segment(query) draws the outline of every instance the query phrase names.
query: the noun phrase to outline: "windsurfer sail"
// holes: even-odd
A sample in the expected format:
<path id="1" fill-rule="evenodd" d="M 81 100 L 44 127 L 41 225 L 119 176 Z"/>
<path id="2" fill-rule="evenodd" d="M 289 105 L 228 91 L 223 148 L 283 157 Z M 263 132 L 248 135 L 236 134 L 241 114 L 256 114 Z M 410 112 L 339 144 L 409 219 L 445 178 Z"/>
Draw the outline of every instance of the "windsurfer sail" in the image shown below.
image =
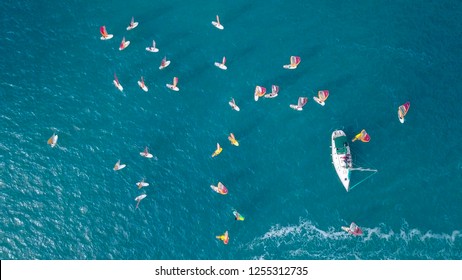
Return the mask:
<path id="1" fill-rule="evenodd" d="M 256 86 L 254 93 L 254 100 L 257 101 L 258 101 L 259 97 L 261 97 L 265 95 L 266 93 L 266 88 L 265 88 L 261 86 Z"/>
<path id="2" fill-rule="evenodd" d="M 226 232 L 222 235 L 216 236 L 216 238 L 222 241 L 223 241 L 223 242 L 225 245 L 228 244 L 229 240 L 228 231 L 224 231 Z"/>
<path id="3" fill-rule="evenodd" d="M 138 26 L 138 22 L 136 22 L 135 23 L 134 18 L 133 16 L 129 25 L 126 29 L 129 30 L 131 30 Z"/>
<path id="4" fill-rule="evenodd" d="M 145 147 L 145 150 L 142 152 L 140 152 L 140 155 L 147 158 L 152 158 L 153 156 L 150 152 L 149 154 L 148 147 Z"/>
<path id="5" fill-rule="evenodd" d="M 406 102 L 406 103 L 400 106 L 399 105 L 398 112 L 398 117 L 400 122 L 403 123 L 404 123 L 405 119 L 404 117 L 405 117 L 408 111 L 410 106 L 410 102 Z"/>
<path id="6" fill-rule="evenodd" d="M 364 128 L 363 130 L 352 139 L 352 142 L 355 142 L 357 140 L 361 140 L 363 142 L 369 142 L 371 138 Z"/>
<path id="7" fill-rule="evenodd" d="M 282 68 L 289 69 L 296 69 L 300 63 L 301 62 L 301 58 L 298 56 L 291 56 L 290 59 L 290 64 L 282 66 L 284 67 Z"/>
<path id="8" fill-rule="evenodd" d="M 143 76 L 141 76 L 141 78 L 138 82 L 139 87 L 144 91 L 146 92 L 148 91 L 148 87 L 145 84 Z"/>
<path id="9" fill-rule="evenodd" d="M 325 105 L 325 102 L 329 96 L 329 91 L 327 90 L 322 90 L 318 91 L 318 97 L 313 97 L 314 100 L 319 104 L 323 106 Z"/>
<path id="10" fill-rule="evenodd" d="M 159 68 L 161 70 L 169 66 L 171 62 L 164 57 L 162 60 L 160 65 Z"/>
<path id="11" fill-rule="evenodd" d="M 237 105 L 233 97 L 231 101 L 229 101 L 229 104 L 233 110 L 238 111 L 240 111 L 240 109 Z"/>
<path id="12" fill-rule="evenodd" d="M 56 146 L 58 139 L 58 134 L 57 136 L 54 132 L 53 135 L 47 140 L 47 144 L 51 146 L 49 147 L 53 147 L 52 148 Z"/>
<path id="13" fill-rule="evenodd" d="M 215 62 L 214 65 L 219 68 L 223 70 L 227 70 L 227 66 L 225 65 L 226 61 L 226 57 L 223 57 L 222 60 L 221 64 L 220 62 Z"/>
<path id="14" fill-rule="evenodd" d="M 113 38 L 113 34 L 108 34 L 108 33 L 105 26 L 101 26 L 100 29 L 101 36 L 100 39 L 103 40 L 108 40 L 112 38 Z"/>
<path id="15" fill-rule="evenodd" d="M 220 194 L 225 195 L 228 193 L 228 189 L 220 182 L 218 182 L 217 186 L 211 185 L 210 186 L 214 191 Z"/>
<path id="16" fill-rule="evenodd" d="M 118 79 L 118 78 L 114 72 L 114 78 L 113 82 L 117 89 L 120 89 L 118 90 L 123 91 L 123 87 L 120 83 Z"/>
<path id="17" fill-rule="evenodd" d="M 245 219 L 244 217 L 235 210 L 233 212 L 234 217 L 235 215 L 235 220 L 240 221 L 244 221 Z"/>
<path id="18" fill-rule="evenodd" d="M 131 41 L 126 41 L 125 38 L 124 36 L 120 44 L 119 49 L 121 51 L 125 49 L 125 48 L 129 46 L 130 42 Z"/>
<path id="19" fill-rule="evenodd" d="M 121 164 L 121 162 L 119 159 L 113 168 L 114 171 L 117 171 L 122 169 L 126 167 L 126 165 L 125 164 Z"/>
<path id="20" fill-rule="evenodd" d="M 217 143 L 216 149 L 212 155 L 212 157 L 214 157 L 218 155 L 222 152 L 223 148 L 218 144 L 220 143 Z"/>
<path id="21" fill-rule="evenodd" d="M 140 188 L 141 190 L 141 188 L 149 186 L 149 183 L 145 182 L 145 180 L 143 177 L 142 181 L 136 183 L 136 184 L 139 190 Z"/>
<path id="22" fill-rule="evenodd" d="M 230 136 L 229 134 L 228 139 L 232 145 L 237 146 L 239 146 L 239 142 L 235 139 L 235 137 L 233 133 L 230 133 Z"/>
<path id="23" fill-rule="evenodd" d="M 278 96 L 279 88 L 280 87 L 276 85 L 272 85 L 272 92 L 268 94 L 265 94 L 264 97 L 267 98 L 274 98 Z"/>
<path id="24" fill-rule="evenodd" d="M 304 106 L 305 106 L 308 101 L 308 98 L 306 97 L 299 97 L 297 105 L 291 104 L 290 107 L 291 108 L 298 111 L 302 111 Z"/>
<path id="25" fill-rule="evenodd" d="M 220 22 L 219 16 L 217 14 L 216 17 L 216 21 L 212 21 L 212 25 L 221 30 L 225 29 L 224 28 L 224 27 Z"/>
<path id="26" fill-rule="evenodd" d="M 153 42 L 153 43 L 151 47 L 146 47 L 146 50 L 150 52 L 159 52 L 159 50 L 160 49 L 156 48 L 156 43 L 154 39 Z"/>
<path id="27" fill-rule="evenodd" d="M 173 80 L 172 84 L 166 84 L 166 87 L 174 91 L 179 91 L 179 88 L 177 87 L 178 81 L 178 77 L 174 77 Z"/>
<path id="28" fill-rule="evenodd" d="M 362 235 L 363 233 L 362 229 L 353 222 L 352 222 L 349 227 L 345 226 L 340 227 L 342 228 L 342 229 L 350 234 L 357 236 Z"/>

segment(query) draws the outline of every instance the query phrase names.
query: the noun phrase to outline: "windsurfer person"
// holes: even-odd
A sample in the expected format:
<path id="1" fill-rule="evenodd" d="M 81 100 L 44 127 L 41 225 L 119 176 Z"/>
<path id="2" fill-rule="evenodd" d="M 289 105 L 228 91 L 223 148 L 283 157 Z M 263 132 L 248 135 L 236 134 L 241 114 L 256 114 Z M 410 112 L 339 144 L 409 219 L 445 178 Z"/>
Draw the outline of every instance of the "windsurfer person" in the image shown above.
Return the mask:
<path id="1" fill-rule="evenodd" d="M 400 120 L 404 120 L 404 116 L 405 116 L 402 110 L 400 110 L 398 111 L 399 117 Z"/>
<path id="2" fill-rule="evenodd" d="M 149 184 L 145 182 L 144 178 L 143 180 L 137 183 L 138 189 L 142 189 L 141 188 L 149 186 Z"/>
<path id="3" fill-rule="evenodd" d="M 235 220 L 240 221 L 244 221 L 245 218 L 236 211 L 234 209 L 233 214 L 235 216 Z"/>
<path id="4" fill-rule="evenodd" d="M 235 137 L 233 133 L 230 133 L 230 136 L 229 134 L 228 139 L 232 145 L 237 146 L 239 146 L 239 142 L 235 139 Z"/>
<path id="5" fill-rule="evenodd" d="M 278 96 L 279 88 L 280 87 L 276 85 L 272 85 L 272 92 L 268 94 L 265 94 L 264 97 L 267 98 L 274 98 Z"/>
<path id="6" fill-rule="evenodd" d="M 228 231 L 224 231 L 226 232 L 222 235 L 216 236 L 216 238 L 222 241 L 223 241 L 223 242 L 225 245 L 228 244 L 229 240 Z"/>
<path id="7" fill-rule="evenodd" d="M 227 192 L 227 190 L 221 182 L 219 182 L 218 185 L 218 192 L 221 194 L 226 194 Z"/>
<path id="8" fill-rule="evenodd" d="M 240 109 L 237 105 L 233 97 L 231 101 L 229 101 L 229 104 L 233 110 L 238 111 L 240 111 Z"/>
<path id="9" fill-rule="evenodd" d="M 213 154 L 212 153 L 212 157 L 214 157 L 218 155 L 222 152 L 223 148 L 218 144 L 220 143 L 217 143 L 217 147 Z"/>
<path id="10" fill-rule="evenodd" d="M 342 228 L 342 229 L 350 234 L 357 236 L 362 235 L 363 233 L 362 229 L 353 222 L 352 222 L 349 227 L 345 226 L 340 227 Z"/>

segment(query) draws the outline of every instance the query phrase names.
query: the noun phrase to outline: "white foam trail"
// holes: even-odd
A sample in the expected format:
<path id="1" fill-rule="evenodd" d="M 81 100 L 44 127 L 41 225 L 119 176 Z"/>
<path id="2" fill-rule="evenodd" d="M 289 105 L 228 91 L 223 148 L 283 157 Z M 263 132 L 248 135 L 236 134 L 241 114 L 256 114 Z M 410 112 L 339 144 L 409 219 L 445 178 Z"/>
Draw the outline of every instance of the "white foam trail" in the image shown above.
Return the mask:
<path id="1" fill-rule="evenodd" d="M 313 222 L 301 219 L 298 224 L 282 226 L 278 224 L 271 226 L 267 232 L 260 236 L 255 238 L 248 244 L 243 244 L 241 249 L 249 249 L 258 254 L 253 258 L 260 259 L 286 258 L 339 259 L 396 259 L 410 257 L 422 259 L 445 258 L 451 259 L 460 252 L 453 251 L 462 238 L 461 230 L 454 230 L 450 233 L 435 233 L 431 231 L 423 232 L 416 228 L 408 228 L 406 221 L 397 232 L 383 224 L 373 228 L 362 227 L 364 235 L 359 237 L 352 236 L 343 231 L 338 227 L 330 227 L 326 230 L 317 227 Z M 372 243 L 377 249 L 373 251 L 368 250 Z M 435 248 L 440 248 L 435 253 Z"/>

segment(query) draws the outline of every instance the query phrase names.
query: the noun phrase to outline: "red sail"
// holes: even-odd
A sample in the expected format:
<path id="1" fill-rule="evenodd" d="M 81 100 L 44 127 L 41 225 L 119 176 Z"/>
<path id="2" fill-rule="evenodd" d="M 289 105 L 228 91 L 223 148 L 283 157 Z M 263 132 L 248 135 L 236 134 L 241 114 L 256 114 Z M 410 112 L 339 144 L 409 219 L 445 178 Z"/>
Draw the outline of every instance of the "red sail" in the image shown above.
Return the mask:
<path id="1" fill-rule="evenodd" d="M 355 136 L 356 137 L 352 139 L 353 142 L 357 140 L 361 140 L 363 142 L 369 142 L 371 138 L 364 128 L 360 133 Z"/>
<path id="2" fill-rule="evenodd" d="M 106 37 L 108 34 L 106 30 L 106 27 L 105 26 L 101 26 L 100 28 L 100 32 L 103 37 Z"/>

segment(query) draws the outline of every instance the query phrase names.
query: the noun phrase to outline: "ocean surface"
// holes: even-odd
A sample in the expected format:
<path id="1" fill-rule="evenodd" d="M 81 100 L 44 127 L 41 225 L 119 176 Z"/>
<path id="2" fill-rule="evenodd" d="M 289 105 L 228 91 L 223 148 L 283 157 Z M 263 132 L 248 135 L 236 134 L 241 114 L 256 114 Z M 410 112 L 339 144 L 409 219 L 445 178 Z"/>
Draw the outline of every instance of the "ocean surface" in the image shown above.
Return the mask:
<path id="1" fill-rule="evenodd" d="M 149 1 L 64 1 L 4 0 L 0 2 L 1 23 L 0 66 L 0 259 L 144 259 L 152 260 L 259 259 L 341 260 L 366 259 L 462 259 L 462 178 L 461 137 L 462 2 L 457 0 L 387 1 L 368 0 L 352 1 L 317 0 Z M 344 130 L 350 140 L 364 128 L 371 137 L 370 143 L 350 142 L 355 166 L 378 169 L 377 173 L 346 193 L 331 163 L 330 149 L 331 133 L 338 128 Z M 281 87 L 278 98 L 253 100 L 255 85 L 265 86 L 270 92 L 272 83 Z M 365 231 L 357 238 L 340 229 L 354 221 Z M 408 100 L 411 105 L 404 124 L 399 123 L 396 109 Z M 324 108 L 311 99 L 322 89 L 331 91 Z M 292 54 L 302 57 L 297 70 L 282 69 Z M 289 108 L 302 95 L 310 99 L 301 113 Z M 210 187 L 220 181 L 230 190 L 227 195 L 216 194 Z M 105 25 L 114 38 L 100 41 L 99 27 Z M 179 93 L 165 88 L 176 75 L 179 79 Z M 353 172 L 352 183 L 364 180 L 368 172 Z M 56 148 L 46 144 L 53 132 L 60 136 Z M 124 88 L 122 93 L 111 83 L 115 72 Z M 226 57 L 228 69 L 223 71 L 212 65 Z M 215 237 L 229 231 L 230 243 L 225 245 Z M 225 30 L 217 30 L 211 23 L 218 14 Z M 167 69 L 157 69 L 164 55 L 172 62 Z M 123 51 L 117 50 L 123 36 L 132 43 Z M 144 92 L 136 84 L 142 75 L 150 91 Z M 146 146 L 155 156 L 152 160 L 139 156 Z M 241 146 L 231 146 L 227 138 L 232 131 Z M 125 30 L 133 16 L 140 26 L 130 31 Z M 151 186 L 139 190 L 135 183 L 144 178 Z M 222 154 L 211 158 L 217 142 L 224 148 Z M 112 169 L 119 158 L 127 167 L 117 172 Z M 233 111 L 227 102 L 234 98 L 241 112 Z M 233 209 L 245 216 L 245 221 L 234 221 Z M 159 53 L 145 51 L 155 39 Z M 136 210 L 135 196 L 147 194 Z"/>

